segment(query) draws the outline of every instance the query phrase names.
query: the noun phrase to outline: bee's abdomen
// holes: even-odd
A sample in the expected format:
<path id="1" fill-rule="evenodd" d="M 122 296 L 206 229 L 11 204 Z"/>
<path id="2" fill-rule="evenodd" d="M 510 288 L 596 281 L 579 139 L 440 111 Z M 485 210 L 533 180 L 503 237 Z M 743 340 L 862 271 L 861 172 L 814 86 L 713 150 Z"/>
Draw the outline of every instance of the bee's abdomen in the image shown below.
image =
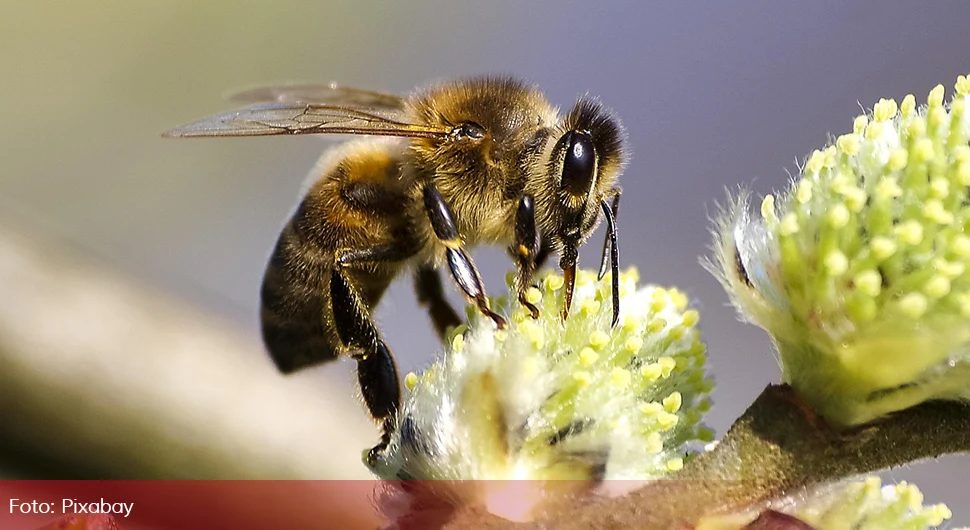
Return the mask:
<path id="1" fill-rule="evenodd" d="M 407 198 L 396 179 L 398 159 L 388 151 L 390 143 L 356 143 L 339 148 L 331 163 L 318 166 L 322 175 L 310 188 L 279 237 L 266 269 L 261 290 L 261 320 L 264 343 L 276 366 L 285 373 L 333 360 L 350 346 L 342 343 L 335 327 L 334 313 L 351 309 L 333 306 L 330 292 L 332 275 L 339 273 L 367 312 L 372 309 L 402 266 L 403 262 L 374 262 L 340 267 L 336 263 L 337 251 L 387 245 L 400 239 L 406 219 L 402 210 Z"/>
<path id="2" fill-rule="evenodd" d="M 329 276 L 332 271 L 332 264 L 308 258 L 306 244 L 293 229 L 291 222 L 280 236 L 266 269 L 261 290 L 261 320 L 263 340 L 270 355 L 279 370 L 286 373 L 335 359 L 339 355 L 340 346 L 328 317 L 330 313 Z"/>

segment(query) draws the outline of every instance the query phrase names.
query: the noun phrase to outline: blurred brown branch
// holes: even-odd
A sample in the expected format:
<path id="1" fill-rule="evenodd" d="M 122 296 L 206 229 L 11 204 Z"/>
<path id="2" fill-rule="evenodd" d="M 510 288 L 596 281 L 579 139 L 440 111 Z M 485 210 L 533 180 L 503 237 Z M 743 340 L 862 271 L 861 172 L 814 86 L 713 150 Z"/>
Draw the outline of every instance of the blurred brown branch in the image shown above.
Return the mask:
<path id="1" fill-rule="evenodd" d="M 277 373 L 254 337 L 248 337 L 225 322 L 160 293 L 121 279 L 117 273 L 58 248 L 57 244 L 36 236 L 26 237 L 0 225 L 0 426 L 3 433 L 0 448 L 6 453 L 54 463 L 44 476 L 57 479 L 60 466 L 71 477 L 161 479 L 369 479 L 359 457 L 373 435 L 357 402 L 347 388 L 328 387 L 318 373 L 286 377 Z M 345 513 L 371 529 L 376 525 L 369 497 L 337 499 L 331 491 L 314 509 L 318 513 Z"/>

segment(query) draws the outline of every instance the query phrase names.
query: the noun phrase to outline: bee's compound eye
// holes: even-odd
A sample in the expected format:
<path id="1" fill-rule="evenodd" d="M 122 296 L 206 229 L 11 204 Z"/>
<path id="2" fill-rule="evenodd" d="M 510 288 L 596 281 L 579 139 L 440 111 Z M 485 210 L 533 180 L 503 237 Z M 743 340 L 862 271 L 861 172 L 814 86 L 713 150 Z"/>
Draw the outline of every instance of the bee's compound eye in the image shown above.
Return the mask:
<path id="1" fill-rule="evenodd" d="M 560 147 L 565 147 L 561 180 L 561 188 L 565 190 L 572 195 L 587 195 L 593 180 L 596 166 L 596 155 L 592 140 L 588 133 L 574 130 L 566 133 L 559 141 Z"/>
<path id="2" fill-rule="evenodd" d="M 460 138 L 482 139 L 485 135 L 485 128 L 473 122 L 465 122 L 458 126 L 455 132 Z"/>

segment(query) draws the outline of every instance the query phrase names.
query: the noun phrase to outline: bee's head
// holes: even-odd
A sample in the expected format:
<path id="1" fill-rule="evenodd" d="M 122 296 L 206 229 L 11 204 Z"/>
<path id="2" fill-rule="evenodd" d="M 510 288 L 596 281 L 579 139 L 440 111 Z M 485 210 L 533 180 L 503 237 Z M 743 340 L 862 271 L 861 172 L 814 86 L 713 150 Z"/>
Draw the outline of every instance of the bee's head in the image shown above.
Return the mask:
<path id="1" fill-rule="evenodd" d="M 560 254 L 560 264 L 568 278 L 576 266 L 578 248 L 588 238 L 599 222 L 601 204 L 617 193 L 617 180 L 627 159 L 623 144 L 624 133 L 620 121 L 594 99 L 583 97 L 577 102 L 556 127 L 542 131 L 538 139 L 537 157 L 540 175 L 530 178 L 525 191 L 535 198 L 536 219 L 543 238 L 547 239 Z"/>

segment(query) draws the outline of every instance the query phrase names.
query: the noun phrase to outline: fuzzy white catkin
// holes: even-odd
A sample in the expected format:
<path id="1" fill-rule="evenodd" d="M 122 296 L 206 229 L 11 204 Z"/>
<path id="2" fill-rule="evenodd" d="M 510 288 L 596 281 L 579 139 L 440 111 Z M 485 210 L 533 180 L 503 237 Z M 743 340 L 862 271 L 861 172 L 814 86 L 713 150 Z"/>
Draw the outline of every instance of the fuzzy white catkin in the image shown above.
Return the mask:
<path id="1" fill-rule="evenodd" d="M 967 111 L 970 81 L 961 75 L 950 105 L 944 104 L 942 84 L 931 91 L 924 106 L 919 107 L 911 94 L 899 104 L 883 98 L 870 113 L 855 118 L 852 132 L 837 137 L 830 145 L 811 154 L 786 192 L 763 198 L 760 215 L 750 214 L 747 194 L 732 200 L 716 221 L 713 270 L 725 287 L 742 317 L 769 332 L 779 352 L 783 380 L 837 428 L 860 424 L 931 399 L 964 399 L 970 396 L 970 202 L 970 115 Z"/>
<path id="2" fill-rule="evenodd" d="M 696 330 L 698 315 L 682 291 L 654 286 L 637 287 L 638 276 L 634 268 L 621 274 L 619 324 L 613 329 L 610 281 L 597 281 L 593 272 L 579 270 L 571 313 L 564 323 L 561 319 L 563 277 L 549 273 L 527 295 L 541 310 L 540 318 L 534 320 L 516 303 L 506 330 L 496 330 L 491 321 L 470 313 L 470 324 L 453 332 L 448 352 L 421 375 L 409 374 L 406 379 L 407 393 L 393 439 L 372 470 L 381 478 L 455 481 L 508 480 L 549 481 L 568 478 L 593 488 L 605 479 L 645 480 L 681 469 L 690 444 L 711 441 L 714 433 L 699 422 L 712 403 L 708 396 L 714 384 L 704 371 L 706 349 Z M 462 497 L 461 502 L 474 502 L 481 491 L 456 490 L 447 494 Z M 510 312 L 508 301 L 513 295 L 494 301 L 499 311 Z"/>

